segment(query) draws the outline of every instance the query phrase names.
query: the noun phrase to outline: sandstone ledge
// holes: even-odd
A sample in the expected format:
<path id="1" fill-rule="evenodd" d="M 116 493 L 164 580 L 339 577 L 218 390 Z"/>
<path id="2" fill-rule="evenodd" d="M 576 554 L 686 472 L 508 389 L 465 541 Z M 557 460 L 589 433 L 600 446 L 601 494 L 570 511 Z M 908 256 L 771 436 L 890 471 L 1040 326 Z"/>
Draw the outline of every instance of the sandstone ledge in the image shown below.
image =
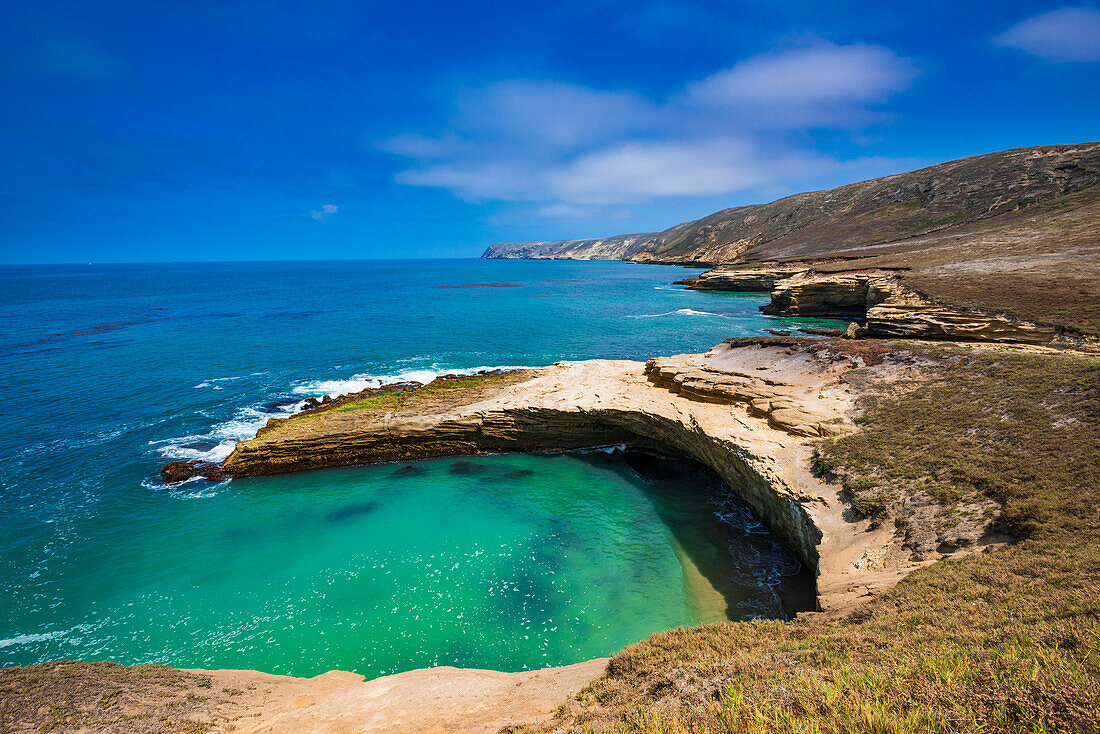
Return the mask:
<path id="1" fill-rule="evenodd" d="M 1056 324 L 1031 321 L 993 310 L 952 305 L 924 294 L 907 285 L 903 275 L 894 270 L 864 269 L 818 272 L 810 266 L 788 266 L 773 269 L 719 266 L 690 281 L 684 281 L 691 290 L 758 291 L 770 281 L 770 302 L 760 308 L 765 314 L 792 317 L 820 317 L 852 319 L 862 322 L 859 334 L 872 338 L 898 338 L 1009 343 L 1095 350 L 1100 350 L 1100 341 L 1076 334 Z"/>
<path id="2" fill-rule="evenodd" d="M 420 669 L 366 681 L 358 674 L 335 670 L 308 679 L 243 670 L 179 670 L 157 665 L 122 666 L 115 663 L 63 661 L 21 668 L 0 669 L 1 732 L 94 732 L 106 734 L 136 734 L 140 732 L 232 732 L 236 734 L 343 734 L 363 732 L 374 734 L 448 734 L 452 732 L 496 734 L 503 728 L 548 722 L 558 706 L 605 672 L 607 659 L 597 659 L 567 666 L 515 673 L 447 667 Z"/>

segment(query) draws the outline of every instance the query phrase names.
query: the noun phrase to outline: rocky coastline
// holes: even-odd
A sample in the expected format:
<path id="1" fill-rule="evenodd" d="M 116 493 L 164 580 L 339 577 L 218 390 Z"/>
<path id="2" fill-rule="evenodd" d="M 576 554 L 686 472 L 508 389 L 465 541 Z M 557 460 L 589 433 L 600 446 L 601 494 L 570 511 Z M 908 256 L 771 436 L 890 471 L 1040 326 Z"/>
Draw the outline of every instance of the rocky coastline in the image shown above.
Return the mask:
<path id="1" fill-rule="evenodd" d="M 854 432 L 854 405 L 866 385 L 920 375 L 920 360 L 877 341 L 763 337 L 728 340 L 706 353 L 655 358 L 645 362 L 602 360 L 566 362 L 531 370 L 446 376 L 426 385 L 405 383 L 314 401 L 293 417 L 271 420 L 254 438 L 240 443 L 222 465 L 176 462 L 163 467 L 164 481 L 256 476 L 326 467 L 505 451 L 552 451 L 606 444 L 623 444 L 692 458 L 711 468 L 741 496 L 805 565 L 816 573 L 819 611 L 839 615 L 943 554 L 915 556 L 903 536 L 851 511 L 842 485 L 814 473 L 815 441 Z M 154 685 L 134 707 L 171 706 L 178 692 L 212 687 L 243 693 L 223 696 L 203 708 L 200 717 L 213 730 L 238 730 L 240 720 L 255 719 L 248 731 L 289 732 L 306 725 L 319 732 L 366 726 L 378 731 L 498 731 L 502 726 L 547 721 L 557 704 L 606 672 L 606 659 L 521 675 L 452 669 L 416 671 L 364 683 L 361 676 L 334 671 L 310 680 L 245 671 L 180 671 L 150 665 L 149 677 L 184 676 L 166 693 Z M 64 675 L 86 687 L 121 673 L 74 662 Z M 975 528 L 968 540 L 947 553 L 975 548 L 982 528 Z M 44 676 L 61 675 L 56 663 Z"/>
<path id="2" fill-rule="evenodd" d="M 894 338 L 1013 343 L 1100 351 L 1100 340 L 1053 323 L 1032 321 L 994 310 L 954 305 L 920 292 L 908 285 L 896 270 L 876 269 L 821 272 L 811 267 L 758 268 L 739 266 L 719 266 L 705 272 L 697 278 L 677 281 L 688 289 L 739 292 L 770 292 L 770 302 L 760 307 L 762 312 L 774 316 L 839 318 L 858 321 L 852 335 L 868 338 Z"/>
<path id="3" fill-rule="evenodd" d="M 253 439 L 241 442 L 217 470 L 227 477 L 256 476 L 331 467 L 483 453 L 557 451 L 600 445 L 620 444 L 687 457 L 703 463 L 734 488 L 802 562 L 818 574 L 819 608 L 839 609 L 871 588 L 890 584 L 913 567 L 905 551 L 891 548 L 893 535 L 883 535 L 877 548 L 858 520 L 845 519 L 845 502 L 836 486 L 812 473 L 814 441 L 853 432 L 854 403 L 865 385 L 920 374 L 915 359 L 876 340 L 764 337 L 732 339 L 703 354 L 654 358 L 645 363 L 605 360 L 558 363 L 549 367 L 515 372 L 446 377 L 427 386 L 402 384 L 331 398 L 289 418 L 272 419 Z M 853 563 L 868 553 L 876 558 L 897 557 L 888 573 L 852 573 Z M 177 468 L 165 466 L 165 478 Z"/>
<path id="4" fill-rule="evenodd" d="M 783 336 L 728 340 L 706 353 L 655 357 L 647 361 L 589 360 L 515 372 L 445 377 L 427 385 L 401 384 L 310 402 L 295 416 L 273 419 L 251 439 L 239 443 L 224 463 L 174 462 L 161 469 L 165 483 L 265 475 L 321 468 L 479 453 L 554 451 L 620 443 L 695 459 L 726 481 L 817 578 L 818 611 L 801 615 L 840 640 L 846 629 L 912 605 L 876 644 L 884 648 L 911 626 L 941 634 L 940 609 L 969 592 L 950 578 L 928 593 L 935 613 L 891 590 L 904 578 L 944 557 L 971 558 L 994 569 L 971 583 L 977 597 L 964 610 L 967 615 L 1017 579 L 985 554 L 1082 514 L 1082 509 L 1037 511 L 1053 498 L 1069 507 L 1074 495 L 1061 486 L 1013 499 L 1009 489 L 936 497 L 943 486 L 1001 486 L 962 461 L 904 479 L 913 485 L 891 499 L 879 444 L 868 447 L 861 476 L 826 461 L 821 447 L 863 432 L 869 396 L 914 394 L 948 374 L 966 349 L 994 353 L 973 372 L 997 370 L 999 355 L 1040 352 L 1056 360 L 1100 351 L 1100 241 L 1100 143 L 1006 151 L 753 207 L 737 207 L 660 232 L 600 239 L 494 245 L 484 257 L 609 259 L 708 266 L 699 277 L 679 282 L 689 289 L 768 293 L 764 313 L 781 317 L 830 317 L 852 322 L 841 338 L 817 339 Z M 106 680 L 124 691 L 158 690 L 127 704 L 127 715 L 197 711 L 199 731 L 494 731 L 532 721 L 544 725 L 573 700 L 597 708 L 605 699 L 574 695 L 595 679 L 604 681 L 607 701 L 642 695 L 632 681 L 630 649 L 615 658 L 525 674 L 453 670 L 417 671 L 365 683 L 354 674 L 335 672 L 307 680 L 243 671 L 114 670 L 87 663 L 50 663 L 0 681 L 36 708 L 41 680 L 68 696 L 60 681 L 75 681 L 97 715 Z M 1048 474 L 1080 456 L 1056 443 L 1057 431 L 1078 431 L 1090 414 L 1046 416 L 1047 405 L 1086 403 L 1094 373 L 1075 363 L 1077 383 L 1057 385 L 1057 366 L 1033 369 L 1036 381 L 1016 387 L 986 432 L 1032 421 L 1028 430 L 992 447 L 1006 460 L 1017 460 L 1023 440 L 1050 428 Z M 680 685 L 720 697 L 729 680 L 665 679 L 661 666 L 646 682 L 646 701 L 674 698 Z M 1037 600 L 1030 576 L 1023 600 L 998 601 L 1000 617 Z M 920 425 L 935 431 L 942 404 L 921 406 Z M 1035 540 L 1012 553 L 1038 553 L 1053 568 L 1060 561 Z M 890 340 L 933 341 L 938 357 Z M 974 377 L 955 399 L 977 384 L 992 395 L 1007 377 L 985 383 Z M 790 626 L 752 626 L 753 633 L 787 635 Z M 763 678 L 775 678 L 798 666 L 785 663 Z M 961 418 L 951 430 L 961 435 L 974 425 Z M 1000 618 L 986 637 L 999 645 Z M 1050 544 L 1060 549 L 1074 539 L 1070 532 Z M 1043 655 L 1076 648 L 1058 641 Z M 1021 488 L 1037 479 L 1018 469 Z M 1020 701 L 1047 695 L 1031 690 Z M 210 701 L 214 684 L 225 694 Z"/>
<path id="5" fill-rule="evenodd" d="M 484 258 L 610 259 L 711 268 L 698 277 L 680 282 L 692 289 L 772 293 L 765 313 L 859 319 L 870 337 L 997 341 L 1096 349 L 1100 333 L 1100 250 L 1096 222 L 1100 220 L 1100 142 L 1015 149 L 971 157 L 825 191 L 802 193 L 765 204 L 734 207 L 655 233 L 586 240 L 495 244 L 485 251 Z"/>

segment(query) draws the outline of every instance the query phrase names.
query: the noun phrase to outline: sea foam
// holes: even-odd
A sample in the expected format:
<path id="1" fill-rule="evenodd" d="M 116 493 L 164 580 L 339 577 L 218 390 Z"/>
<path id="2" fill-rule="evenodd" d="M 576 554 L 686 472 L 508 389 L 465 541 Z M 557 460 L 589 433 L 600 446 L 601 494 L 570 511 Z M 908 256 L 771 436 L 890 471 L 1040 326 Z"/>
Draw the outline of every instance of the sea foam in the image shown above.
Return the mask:
<path id="1" fill-rule="evenodd" d="M 4 639 L 0 639 L 0 648 L 16 645 L 30 644 L 40 642 L 44 642 L 56 639 L 61 639 L 72 644 L 77 644 L 79 640 L 66 639 L 73 631 L 81 631 L 83 627 L 79 626 L 70 629 L 41 633 L 34 633 L 17 635 L 11 638 Z"/>
<path id="2" fill-rule="evenodd" d="M 460 375 L 473 375 L 481 372 L 501 370 L 508 371 L 531 369 L 531 366 L 481 366 L 469 368 L 414 369 L 388 374 L 357 374 L 348 379 L 338 380 L 323 380 L 307 382 L 293 388 L 292 393 L 316 397 L 327 395 L 334 396 L 357 392 L 367 389 L 374 389 L 384 385 L 405 382 L 416 382 L 427 384 L 442 376 L 451 374 Z"/>
<path id="3" fill-rule="evenodd" d="M 157 451 L 163 456 L 172 460 L 215 462 L 219 462 L 228 457 L 237 442 L 251 438 L 272 418 L 286 417 L 299 411 L 305 401 L 301 401 L 274 409 L 265 409 L 257 407 L 248 407 L 239 411 L 230 419 L 214 426 L 210 432 L 205 434 L 194 434 L 151 443 L 160 444 Z"/>

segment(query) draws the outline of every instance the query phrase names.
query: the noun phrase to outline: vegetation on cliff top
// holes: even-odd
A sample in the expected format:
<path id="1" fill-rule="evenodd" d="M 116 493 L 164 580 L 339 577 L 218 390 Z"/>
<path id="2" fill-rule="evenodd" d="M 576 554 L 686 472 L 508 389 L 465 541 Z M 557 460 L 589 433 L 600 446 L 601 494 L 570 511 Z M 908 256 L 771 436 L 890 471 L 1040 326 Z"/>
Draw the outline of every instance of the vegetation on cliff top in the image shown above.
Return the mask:
<path id="1" fill-rule="evenodd" d="M 520 375 L 522 371 L 505 372 L 493 371 L 468 375 L 444 375 L 426 384 L 413 383 L 388 385 L 342 396 L 286 420 L 308 420 L 329 413 L 342 413 L 364 410 L 376 410 L 391 411 L 409 407 L 422 410 L 436 400 L 448 405 L 457 405 L 475 401 L 484 396 L 483 388 L 497 386 Z"/>
<path id="2" fill-rule="evenodd" d="M 207 708 L 214 699 L 222 706 L 241 692 L 229 689 L 213 692 L 211 677 L 157 665 L 124 666 L 109 662 L 60 661 L 27 667 L 0 669 L 0 732 L 9 732 L 8 725 L 13 723 L 18 727 L 12 731 L 62 732 L 83 731 L 106 732 L 144 731 L 201 734 L 209 730 L 209 715 L 196 713 L 197 708 Z M 36 722 L 34 729 L 25 728 L 26 722 Z"/>
<path id="3" fill-rule="evenodd" d="M 564 731 L 687 732 L 1077 732 L 1100 732 L 1100 507 L 1100 361 L 1078 356 L 919 350 L 932 364 L 927 382 L 865 397 L 858 433 L 821 444 L 822 461 L 864 481 L 886 506 L 922 490 L 941 498 L 948 517 L 953 503 L 983 496 L 1003 507 L 994 530 L 1012 541 L 1004 548 L 945 559 L 910 575 L 890 591 L 837 619 L 812 614 L 792 623 L 765 621 L 721 624 L 658 634 L 615 655 L 606 674 L 562 708 L 551 729 Z"/>

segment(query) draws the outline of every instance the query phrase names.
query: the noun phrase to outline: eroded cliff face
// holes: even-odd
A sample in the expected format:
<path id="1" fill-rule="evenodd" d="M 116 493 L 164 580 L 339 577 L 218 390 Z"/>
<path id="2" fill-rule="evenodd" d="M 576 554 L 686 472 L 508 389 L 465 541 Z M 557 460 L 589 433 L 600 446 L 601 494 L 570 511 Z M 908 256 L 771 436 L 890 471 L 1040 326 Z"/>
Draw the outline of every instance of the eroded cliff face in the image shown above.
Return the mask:
<path id="1" fill-rule="evenodd" d="M 779 457 L 789 456 L 788 434 L 770 428 L 764 421 L 756 433 L 732 418 L 728 407 L 688 400 L 650 382 L 641 363 L 597 360 L 577 363 L 563 363 L 523 374 L 528 379 L 471 404 L 418 407 L 415 402 L 398 409 L 357 408 L 353 405 L 272 422 L 253 439 L 238 444 L 221 468 L 232 476 L 260 475 L 327 467 L 453 455 L 511 451 L 524 452 L 568 449 L 611 444 L 626 444 L 678 453 L 706 464 L 740 493 L 807 565 L 816 569 L 821 533 L 802 506 L 800 497 L 780 474 Z"/>
<path id="2" fill-rule="evenodd" d="M 771 302 L 760 310 L 770 315 L 814 317 L 863 318 L 868 308 L 869 284 L 880 274 L 858 273 L 841 273 L 822 275 L 809 271 L 801 271 L 777 281 L 771 293 Z"/>
<path id="3" fill-rule="evenodd" d="M 391 392 L 371 391 L 339 398 L 299 416 L 273 421 L 252 440 L 240 442 L 221 468 L 236 477 L 325 467 L 483 452 L 557 450 L 607 444 L 625 444 L 684 456 L 703 463 L 729 484 L 808 567 L 818 571 L 819 602 L 826 609 L 864 593 L 868 585 L 891 583 L 913 567 L 907 553 L 890 551 L 896 544 L 892 530 L 879 528 L 867 533 L 867 523 L 846 514 L 841 489 L 812 475 L 813 441 L 855 430 L 851 419 L 859 384 L 902 377 L 918 370 L 912 358 L 883 360 L 882 354 L 895 351 L 875 342 L 753 338 L 731 340 L 704 354 L 675 356 L 640 362 L 599 360 L 559 363 L 549 367 L 489 378 L 468 391 L 412 390 L 402 398 Z M 866 564 L 868 553 L 876 559 L 893 558 L 888 567 Z"/>
<path id="4" fill-rule="evenodd" d="M 872 279 L 868 286 L 868 307 L 866 311 L 866 332 L 875 336 L 1048 345 L 1060 347 L 1095 348 L 1100 346 L 1093 340 L 1067 333 L 1055 325 L 1032 322 L 1009 315 L 976 308 L 966 309 L 937 302 L 906 287 L 895 278 Z"/>
<path id="5" fill-rule="evenodd" d="M 566 259 L 589 260 L 617 260 L 626 259 L 631 254 L 643 251 L 660 233 L 645 233 L 601 238 L 529 242 L 508 242 L 492 244 L 481 256 L 485 259 Z"/>
<path id="6" fill-rule="evenodd" d="M 795 267 L 742 267 L 736 268 L 714 267 L 695 278 L 677 281 L 676 284 L 683 285 L 690 290 L 710 290 L 744 292 L 771 292 L 778 282 L 793 275 L 802 269 Z"/>

